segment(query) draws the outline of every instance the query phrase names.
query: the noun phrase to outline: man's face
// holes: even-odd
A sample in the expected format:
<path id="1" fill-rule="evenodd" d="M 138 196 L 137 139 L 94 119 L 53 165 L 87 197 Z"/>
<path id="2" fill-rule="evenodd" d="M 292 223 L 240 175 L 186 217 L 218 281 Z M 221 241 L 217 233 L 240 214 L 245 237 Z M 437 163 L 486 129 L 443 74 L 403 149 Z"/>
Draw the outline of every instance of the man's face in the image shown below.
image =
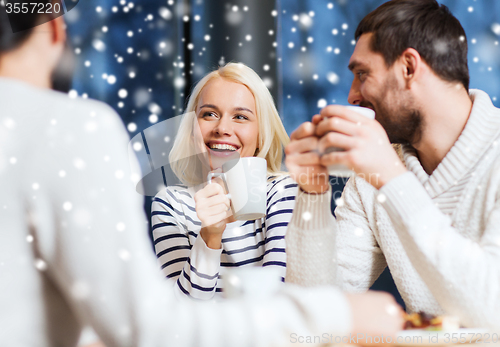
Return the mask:
<path id="1" fill-rule="evenodd" d="M 368 33 L 363 35 L 359 38 L 349 62 L 349 69 L 354 73 L 354 78 L 348 98 L 349 103 L 373 109 L 376 114 L 376 119 L 383 127 L 387 133 L 391 143 L 406 143 L 415 144 L 420 138 L 423 124 L 421 112 L 416 108 L 411 91 L 406 89 L 402 73 L 403 69 L 397 60 L 391 67 L 387 68 L 382 54 L 374 52 L 370 49 L 370 45 L 372 34 Z"/>

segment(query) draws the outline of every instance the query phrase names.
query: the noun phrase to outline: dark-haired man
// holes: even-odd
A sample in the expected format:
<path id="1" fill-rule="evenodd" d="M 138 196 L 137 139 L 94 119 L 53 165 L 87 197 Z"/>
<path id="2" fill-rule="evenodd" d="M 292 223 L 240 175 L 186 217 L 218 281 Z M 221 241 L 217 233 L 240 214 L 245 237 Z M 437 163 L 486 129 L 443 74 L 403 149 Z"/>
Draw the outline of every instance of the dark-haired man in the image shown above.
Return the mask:
<path id="1" fill-rule="evenodd" d="M 500 110 L 494 107 L 486 93 L 469 89 L 466 36 L 462 26 L 446 7 L 433 0 L 393 0 L 382 5 L 364 18 L 356 29 L 357 42 L 349 63 L 354 76 L 348 100 L 352 104 L 368 107 L 376 111 L 376 120 L 369 120 L 341 106 L 328 106 L 292 134 L 292 141 L 286 148 L 288 168 L 301 187 L 292 221 L 287 232 L 287 282 L 336 282 L 349 291 L 367 290 L 388 264 L 408 310 L 437 314 L 447 313 L 458 316 L 463 325 L 500 328 L 500 177 Z M 330 212 L 330 197 L 327 166 L 341 163 L 355 170 L 359 176 L 348 181 L 336 210 L 336 222 Z M 335 229 L 337 257 L 324 257 L 332 249 L 319 251 L 331 230 Z M 337 147 L 345 150 L 322 155 L 328 147 Z M 402 145 L 399 156 L 390 143 Z"/>
<path id="2" fill-rule="evenodd" d="M 75 99 L 50 90 L 52 72 L 59 63 L 65 38 L 62 16 L 38 26 L 39 15 L 23 17 L 33 30 L 13 34 L 4 7 L 0 5 L 0 324 L 0 345 L 5 346 L 75 346 L 82 325 L 91 325 L 107 346 L 247 346 L 288 345 L 293 338 L 341 335 L 360 332 L 375 336 L 394 334 L 403 323 L 399 310 L 391 296 L 374 293 L 358 296 L 344 295 L 334 288 L 320 288 L 310 293 L 287 285 L 278 295 L 257 301 L 237 300 L 227 303 L 205 305 L 176 299 L 171 285 L 163 279 L 148 240 L 141 199 L 131 183 L 127 151 L 128 137 L 118 116 L 108 106 L 95 101 Z"/>

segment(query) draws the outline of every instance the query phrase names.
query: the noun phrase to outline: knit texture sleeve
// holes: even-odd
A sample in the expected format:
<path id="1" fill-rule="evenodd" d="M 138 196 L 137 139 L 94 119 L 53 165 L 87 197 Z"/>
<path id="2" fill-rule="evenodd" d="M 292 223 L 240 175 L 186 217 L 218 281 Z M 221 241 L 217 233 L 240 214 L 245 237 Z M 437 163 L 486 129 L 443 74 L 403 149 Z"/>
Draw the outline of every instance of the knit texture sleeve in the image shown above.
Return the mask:
<path id="1" fill-rule="evenodd" d="M 271 183 L 272 185 L 268 192 L 267 203 L 267 207 L 265 221 L 265 249 L 263 261 L 263 266 L 277 267 L 280 272 L 283 281 L 284 280 L 286 269 L 285 236 L 288 225 L 292 217 L 297 191 L 297 184 L 288 176 L 279 176 Z"/>
<path id="2" fill-rule="evenodd" d="M 338 227 L 336 244 L 338 255 L 338 285 L 345 290 L 353 292 L 360 292 L 368 290 L 385 268 L 387 264 L 384 256 L 375 237 L 368 215 L 375 203 L 376 190 L 371 185 L 361 178 L 356 177 L 348 180 L 341 197 L 337 202 L 337 207 L 335 211 Z"/>
<path id="3" fill-rule="evenodd" d="M 175 289 L 184 295 L 194 298 L 205 300 L 212 299 L 215 293 L 220 267 L 220 258 L 222 249 L 217 250 L 209 249 L 201 237 L 196 237 L 195 242 L 191 245 L 187 223 L 198 223 L 193 216 L 187 216 L 194 213 L 188 204 L 184 204 L 180 195 L 176 195 L 174 189 L 167 189 L 166 192 L 160 192 L 154 199 L 152 206 L 152 226 L 155 249 L 162 270 L 165 276 L 176 281 Z"/>
<path id="4" fill-rule="evenodd" d="M 2 327 L 0 341 L 35 341 L 31 345 L 43 346 L 74 345 L 77 331 L 70 327 L 75 323 L 92 326 L 106 346 L 189 346 L 214 347 L 289 346 L 292 332 L 305 337 L 327 333 L 337 335 L 349 334 L 352 326 L 348 304 L 343 294 L 333 288 L 313 288 L 308 290 L 286 286 L 277 295 L 259 300 L 244 299 L 209 304 L 177 299 L 160 273 L 147 233 L 142 197 L 130 179 L 127 133 L 116 114 L 109 107 L 86 100 L 71 100 L 65 95 L 17 87 L 15 83 L 0 79 L 0 98 L 7 109 L 0 116 L 16 117 L 17 129 L 24 131 L 35 122 L 36 127 L 28 133 L 0 135 L 1 150 L 19 159 L 16 166 L 23 171 L 6 170 L 3 183 L 0 187 L 2 206 L 9 204 L 8 209 L 1 208 L 2 226 L 0 247 L 2 263 L 1 289 Z M 17 201 L 19 205 L 28 201 L 29 213 L 20 218 L 12 214 Z M 37 223 L 31 228 L 33 243 L 25 242 L 29 225 L 22 224 L 29 218 Z M 27 96 L 36 106 L 36 118 L 32 108 L 23 109 Z M 59 113 L 54 112 L 54 106 L 68 102 L 68 108 Z M 63 169 L 68 173 L 64 179 L 55 174 Z M 29 325 L 33 316 L 41 316 L 41 320 Z M 35 194 L 31 187 L 35 181 L 40 185 Z M 22 326 L 14 324 L 21 315 L 24 319 Z M 88 131 L 89 119 L 97 125 Z M 40 288 L 40 295 L 29 292 L 34 288 Z M 11 287 L 21 281 L 25 287 Z M 109 156 L 109 162 L 103 162 L 103 155 Z M 117 172 L 123 172 L 123 178 L 117 178 Z M 32 139 L 26 147 L 24 139 Z M 15 114 L 19 108 L 24 114 Z M 134 166 L 138 165 L 132 156 Z"/>
<path id="5" fill-rule="evenodd" d="M 496 203 L 485 223 L 485 230 L 481 238 L 477 241 L 470 240 L 459 234 L 453 226 L 449 217 L 443 214 L 434 203 L 413 173 L 408 172 L 392 180 L 381 188 L 378 199 L 389 214 L 403 246 L 416 270 L 445 311 L 458 316 L 464 325 L 488 327 L 500 329 L 500 302 L 499 298 L 500 288 L 500 200 L 496 191 Z"/>
<path id="6" fill-rule="evenodd" d="M 335 237 L 336 222 L 330 210 L 331 191 L 321 194 L 308 194 L 299 189 L 293 214 L 286 236 L 287 266 L 285 282 L 293 283 L 310 287 L 328 284 L 335 284 L 336 278 Z"/>

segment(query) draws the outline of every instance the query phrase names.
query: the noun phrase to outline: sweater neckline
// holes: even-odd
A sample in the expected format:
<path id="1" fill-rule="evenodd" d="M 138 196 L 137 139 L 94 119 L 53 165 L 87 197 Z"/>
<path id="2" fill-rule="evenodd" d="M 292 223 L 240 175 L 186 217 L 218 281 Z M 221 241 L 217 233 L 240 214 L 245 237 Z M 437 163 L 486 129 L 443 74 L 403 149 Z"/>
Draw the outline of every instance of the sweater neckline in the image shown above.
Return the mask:
<path id="1" fill-rule="evenodd" d="M 402 146 L 404 160 L 408 169 L 414 173 L 427 191 L 431 197 L 435 197 L 448 189 L 452 186 L 458 183 L 459 180 L 471 171 L 481 158 L 485 152 L 494 141 L 500 131 L 500 110 L 493 105 L 489 97 L 485 92 L 478 90 L 470 90 L 470 96 L 473 103 L 471 113 L 463 131 L 453 146 L 431 175 L 428 175 L 423 168 L 417 156 L 416 150 L 407 144 Z"/>

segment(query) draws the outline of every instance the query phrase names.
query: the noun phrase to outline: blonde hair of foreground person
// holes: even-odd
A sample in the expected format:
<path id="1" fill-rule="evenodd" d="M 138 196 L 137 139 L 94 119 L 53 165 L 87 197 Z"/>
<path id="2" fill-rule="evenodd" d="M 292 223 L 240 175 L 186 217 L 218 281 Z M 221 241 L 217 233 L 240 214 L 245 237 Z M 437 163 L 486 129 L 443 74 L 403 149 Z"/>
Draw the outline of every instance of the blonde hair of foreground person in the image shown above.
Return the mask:
<path id="1" fill-rule="evenodd" d="M 202 163 L 198 156 L 199 154 L 193 142 L 195 136 L 193 132 L 195 123 L 197 125 L 196 109 L 201 92 L 208 82 L 214 79 L 221 78 L 231 82 L 242 84 L 247 87 L 254 97 L 259 128 L 257 157 L 261 157 L 267 159 L 267 168 L 268 174 L 280 174 L 284 146 L 289 143 L 289 137 L 282 123 L 271 95 L 261 78 L 249 67 L 241 63 L 229 63 L 211 72 L 201 79 L 193 89 L 186 108 L 186 113 L 183 117 L 169 157 L 171 167 L 176 176 L 186 185 L 197 185 L 204 182 Z"/>

